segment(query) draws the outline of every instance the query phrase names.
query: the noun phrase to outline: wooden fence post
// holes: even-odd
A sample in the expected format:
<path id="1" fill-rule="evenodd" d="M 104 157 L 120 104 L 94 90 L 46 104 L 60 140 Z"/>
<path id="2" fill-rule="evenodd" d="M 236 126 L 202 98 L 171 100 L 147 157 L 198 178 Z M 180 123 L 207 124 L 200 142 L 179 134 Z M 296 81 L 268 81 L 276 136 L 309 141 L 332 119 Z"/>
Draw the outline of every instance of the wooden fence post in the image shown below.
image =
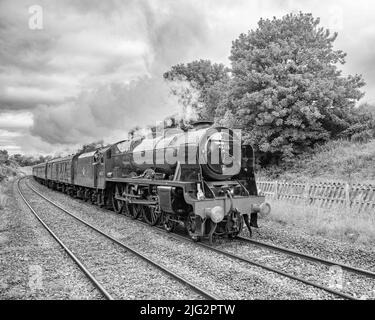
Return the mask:
<path id="1" fill-rule="evenodd" d="M 309 192 L 310 188 L 310 186 L 309 182 L 306 182 L 304 192 L 304 201 L 305 205 L 308 205 L 309 204 L 310 196 Z"/>
<path id="2" fill-rule="evenodd" d="M 274 191 L 275 189 L 274 194 L 274 199 L 276 199 L 277 201 L 278 197 L 278 181 L 276 181 L 278 180 L 274 181 Z"/>
<path id="3" fill-rule="evenodd" d="M 351 187 L 349 183 L 345 183 L 345 204 L 347 215 L 350 211 L 351 204 L 350 201 L 350 189 Z"/>

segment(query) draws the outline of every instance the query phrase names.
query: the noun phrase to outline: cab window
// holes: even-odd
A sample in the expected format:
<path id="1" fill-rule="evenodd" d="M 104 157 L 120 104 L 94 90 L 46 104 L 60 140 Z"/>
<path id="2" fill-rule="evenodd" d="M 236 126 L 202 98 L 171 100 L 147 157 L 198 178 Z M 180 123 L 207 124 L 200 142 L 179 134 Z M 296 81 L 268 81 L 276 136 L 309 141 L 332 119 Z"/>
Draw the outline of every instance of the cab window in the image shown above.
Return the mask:
<path id="1" fill-rule="evenodd" d="M 124 153 L 129 151 L 130 149 L 130 145 L 131 145 L 130 141 L 124 141 L 119 143 L 118 143 L 114 149 L 116 155 L 117 154 Z"/>

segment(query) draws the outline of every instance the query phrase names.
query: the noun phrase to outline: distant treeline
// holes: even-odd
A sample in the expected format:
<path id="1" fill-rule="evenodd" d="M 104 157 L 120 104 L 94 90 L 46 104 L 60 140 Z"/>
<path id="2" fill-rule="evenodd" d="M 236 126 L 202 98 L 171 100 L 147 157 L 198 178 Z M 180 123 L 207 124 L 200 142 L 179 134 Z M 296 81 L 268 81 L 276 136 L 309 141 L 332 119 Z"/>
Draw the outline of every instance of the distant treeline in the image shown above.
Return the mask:
<path id="1" fill-rule="evenodd" d="M 10 155 L 7 150 L 0 150 L 0 164 L 11 165 L 18 165 L 22 167 L 27 166 L 33 166 L 37 164 L 45 162 L 57 157 L 56 156 L 48 155 L 45 156 L 41 155 L 36 157 L 34 156 L 29 156 L 20 154 L 16 154 Z M 98 141 L 86 144 L 79 148 L 76 153 L 80 153 L 89 152 L 98 148 L 101 148 L 105 146 L 103 140 Z"/>
<path id="2" fill-rule="evenodd" d="M 48 160 L 52 159 L 52 156 L 44 156 L 40 155 L 39 157 L 28 156 L 20 154 L 17 154 L 9 155 L 7 150 L 0 150 L 0 164 L 10 165 L 11 164 L 16 164 L 23 167 L 24 166 L 31 166 L 48 161 Z"/>

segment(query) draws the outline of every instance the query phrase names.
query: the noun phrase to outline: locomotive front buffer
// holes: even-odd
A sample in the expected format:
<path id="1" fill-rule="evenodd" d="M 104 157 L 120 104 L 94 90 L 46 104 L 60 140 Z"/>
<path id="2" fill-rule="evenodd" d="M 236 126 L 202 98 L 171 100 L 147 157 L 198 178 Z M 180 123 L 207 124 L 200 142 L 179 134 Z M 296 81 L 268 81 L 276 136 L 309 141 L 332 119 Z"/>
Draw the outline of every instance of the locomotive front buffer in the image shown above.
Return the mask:
<path id="1" fill-rule="evenodd" d="M 251 227 L 258 228 L 258 216 L 263 217 L 270 213 L 271 209 L 270 205 L 265 202 L 265 197 L 263 196 L 244 194 L 246 190 L 240 182 L 232 181 L 222 181 L 218 182 L 203 182 L 203 189 L 201 183 L 194 184 L 185 184 L 182 188 L 164 187 L 158 187 L 161 209 L 165 213 L 163 222 L 165 227 L 176 222 L 173 216 L 167 213 L 178 212 L 185 213 L 186 219 L 184 222 L 189 235 L 195 242 L 205 238 L 212 244 L 214 236 L 227 236 L 230 238 L 234 238 L 241 233 L 242 229 L 246 225 L 251 235 Z M 210 198 L 206 197 L 199 191 L 206 189 L 204 194 L 213 194 Z M 170 202 L 169 199 L 175 199 Z"/>

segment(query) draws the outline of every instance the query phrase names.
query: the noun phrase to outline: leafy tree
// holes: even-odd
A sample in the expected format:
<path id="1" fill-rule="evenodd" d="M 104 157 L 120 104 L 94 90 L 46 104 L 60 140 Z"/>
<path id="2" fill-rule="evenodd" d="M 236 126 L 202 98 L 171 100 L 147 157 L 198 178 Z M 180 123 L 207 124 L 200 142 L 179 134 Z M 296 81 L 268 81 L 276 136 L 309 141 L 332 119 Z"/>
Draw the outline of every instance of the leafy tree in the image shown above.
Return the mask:
<path id="1" fill-rule="evenodd" d="M 49 155 L 45 156 L 41 155 L 38 157 L 29 156 L 21 154 L 14 154 L 9 156 L 7 150 L 0 150 L 0 163 L 4 163 L 7 165 L 20 166 L 22 167 L 27 166 L 31 166 L 51 160 L 53 157 Z M 3 161 L 1 159 L 7 159 Z"/>
<path id="2" fill-rule="evenodd" d="M 46 156 L 40 155 L 36 163 L 34 164 L 43 163 L 49 161 L 52 159 L 52 156 L 48 155 Z"/>
<path id="3" fill-rule="evenodd" d="M 9 157 L 8 152 L 7 150 L 0 150 L 0 163 L 5 163 L 7 162 Z"/>
<path id="4" fill-rule="evenodd" d="M 9 160 L 15 164 L 21 166 L 27 166 L 34 165 L 36 159 L 30 156 L 26 156 L 21 154 L 14 154 L 9 157 Z"/>
<path id="5" fill-rule="evenodd" d="M 319 20 L 308 14 L 287 14 L 280 19 L 260 19 L 257 29 L 241 35 L 232 44 L 230 60 L 232 64 L 232 78 L 220 103 L 217 116 L 222 118 L 227 111 L 238 120 L 244 130 L 244 139 L 266 155 L 266 162 L 272 159 L 292 159 L 295 155 L 311 148 L 317 143 L 336 137 L 351 126 L 350 117 L 357 101 L 364 95 L 359 89 L 365 84 L 360 75 L 343 76 L 337 65 L 344 64 L 346 55 L 342 50 L 333 50 L 333 44 L 337 36 L 319 26 Z"/>
<path id="6" fill-rule="evenodd" d="M 21 154 L 14 154 L 10 156 L 10 159 L 15 162 L 19 165 L 22 166 L 24 162 L 24 156 Z"/>
<path id="7" fill-rule="evenodd" d="M 364 103 L 357 108 L 353 110 L 350 119 L 351 125 L 347 129 L 340 133 L 340 137 L 350 139 L 355 142 L 365 143 L 375 137 L 375 108 L 368 103 Z"/>
<path id="8" fill-rule="evenodd" d="M 372 115 L 373 118 L 375 118 L 375 105 L 366 102 L 361 104 L 360 105 L 358 108 L 359 111 L 365 113 Z"/>
<path id="9" fill-rule="evenodd" d="M 172 87 L 172 93 L 178 96 L 182 100 L 184 105 L 191 105 L 198 114 L 198 118 L 213 118 L 222 91 L 221 86 L 229 80 L 228 68 L 227 68 L 222 64 L 213 63 L 209 60 L 200 59 L 186 64 L 179 64 L 172 66 L 170 70 L 164 73 L 164 78 L 170 82 L 186 81 L 190 84 L 193 90 L 185 86 Z M 194 90 L 197 90 L 199 96 L 196 103 L 195 100 L 195 94 Z"/>

